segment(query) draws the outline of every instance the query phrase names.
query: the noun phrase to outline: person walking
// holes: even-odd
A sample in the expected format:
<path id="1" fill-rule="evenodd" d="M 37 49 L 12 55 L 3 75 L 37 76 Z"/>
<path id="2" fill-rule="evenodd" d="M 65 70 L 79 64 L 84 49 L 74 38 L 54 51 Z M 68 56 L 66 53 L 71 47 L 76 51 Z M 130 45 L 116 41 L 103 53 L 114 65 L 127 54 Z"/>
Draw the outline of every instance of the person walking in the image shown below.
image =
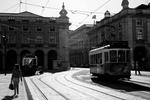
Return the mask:
<path id="1" fill-rule="evenodd" d="M 19 64 L 15 64 L 14 68 L 12 72 L 11 82 L 14 84 L 14 93 L 13 97 L 18 97 L 19 93 L 19 80 L 21 79 L 22 82 L 22 76 L 21 71 L 19 67 Z"/>
<path id="2" fill-rule="evenodd" d="M 140 72 L 141 68 L 140 70 L 141 65 L 140 67 L 140 62 L 138 61 L 136 61 L 135 71 L 135 75 L 137 75 L 137 70 L 140 76 L 141 74 Z"/>

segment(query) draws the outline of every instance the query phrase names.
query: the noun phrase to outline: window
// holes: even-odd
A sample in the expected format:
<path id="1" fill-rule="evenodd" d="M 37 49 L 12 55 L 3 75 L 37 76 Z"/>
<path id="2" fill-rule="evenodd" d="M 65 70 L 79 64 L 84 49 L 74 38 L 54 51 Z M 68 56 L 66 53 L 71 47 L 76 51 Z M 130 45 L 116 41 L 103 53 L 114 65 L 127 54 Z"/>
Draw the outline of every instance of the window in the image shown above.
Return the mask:
<path id="1" fill-rule="evenodd" d="M 15 21 L 14 17 L 9 17 L 8 20 L 8 22 L 15 22 Z"/>
<path id="2" fill-rule="evenodd" d="M 99 56 L 100 64 L 102 64 L 102 53 L 100 53 Z"/>
<path id="3" fill-rule="evenodd" d="M 141 19 L 137 19 L 136 22 L 136 26 L 143 26 L 143 20 Z"/>
<path id="4" fill-rule="evenodd" d="M 90 64 L 93 64 L 93 57 L 94 56 L 90 55 Z"/>
<path id="5" fill-rule="evenodd" d="M 16 37 L 14 35 L 10 35 L 6 38 L 8 38 L 8 43 L 16 43 Z"/>
<path id="6" fill-rule="evenodd" d="M 119 40 L 122 40 L 122 27 L 121 23 L 119 23 L 118 28 L 118 32 L 119 34 L 118 33 Z"/>
<path id="7" fill-rule="evenodd" d="M 23 26 L 23 31 L 28 31 L 28 29 L 29 31 L 28 26 Z"/>
<path id="8" fill-rule="evenodd" d="M 43 43 L 43 37 L 41 36 L 37 36 L 36 38 L 36 42 L 39 43 Z"/>
<path id="9" fill-rule="evenodd" d="M 119 50 L 118 53 L 118 62 L 125 62 L 125 51 L 123 50 Z"/>
<path id="10" fill-rule="evenodd" d="M 23 43 L 26 44 L 30 43 L 30 39 L 26 37 L 27 38 L 22 39 Z"/>
<path id="11" fill-rule="evenodd" d="M 37 28 L 37 31 L 42 31 L 42 29 L 39 25 Z"/>
<path id="12" fill-rule="evenodd" d="M 113 50 L 111 50 L 110 53 L 110 62 L 117 62 L 117 51 Z"/>
<path id="13" fill-rule="evenodd" d="M 54 27 L 50 27 L 50 31 L 54 31 L 53 32 L 55 31 L 55 27 L 53 26 Z"/>
<path id="14" fill-rule="evenodd" d="M 96 64 L 102 64 L 102 53 L 98 53 L 100 54 L 96 54 Z"/>
<path id="15" fill-rule="evenodd" d="M 50 36 L 49 41 L 51 43 L 56 43 L 56 37 L 54 36 Z"/>
<path id="16" fill-rule="evenodd" d="M 10 32 L 11 31 L 14 30 L 14 27 L 9 27 Z"/>
<path id="17" fill-rule="evenodd" d="M 108 62 L 108 52 L 106 52 L 104 53 L 105 61 L 106 62 Z"/>
<path id="18" fill-rule="evenodd" d="M 143 28 L 137 28 L 136 31 L 136 39 L 139 40 L 143 40 L 144 38 L 143 32 Z"/>
<path id="19" fill-rule="evenodd" d="M 29 21 L 30 20 L 24 19 L 23 18 L 22 22 L 28 23 Z"/>
<path id="20" fill-rule="evenodd" d="M 94 64 L 97 64 L 97 55 L 95 53 L 94 58 Z"/>
<path id="21" fill-rule="evenodd" d="M 99 54 L 96 54 L 95 57 L 95 62 L 97 65 L 99 58 Z"/>
<path id="22" fill-rule="evenodd" d="M 36 22 L 41 22 L 39 23 L 43 22 L 42 19 L 37 19 Z"/>
<path id="23" fill-rule="evenodd" d="M 126 52 L 126 62 L 130 62 L 130 51 L 128 49 Z"/>

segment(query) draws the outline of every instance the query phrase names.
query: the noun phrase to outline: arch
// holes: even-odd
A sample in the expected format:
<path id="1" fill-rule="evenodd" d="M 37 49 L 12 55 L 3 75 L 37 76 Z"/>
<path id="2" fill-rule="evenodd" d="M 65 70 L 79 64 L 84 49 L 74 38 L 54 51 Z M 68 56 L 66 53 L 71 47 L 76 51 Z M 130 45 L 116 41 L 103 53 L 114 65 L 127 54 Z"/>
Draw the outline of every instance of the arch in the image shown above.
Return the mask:
<path id="1" fill-rule="evenodd" d="M 134 60 L 137 61 L 141 60 L 142 58 L 146 58 L 147 52 L 146 48 L 143 46 L 137 46 L 139 47 L 135 47 L 134 52 Z"/>
<path id="2" fill-rule="evenodd" d="M 36 52 L 34 53 L 36 57 L 37 55 L 38 61 L 38 66 L 43 66 L 44 68 L 44 52 L 41 50 L 36 50 L 38 51 L 34 51 Z"/>
<path id="3" fill-rule="evenodd" d="M 17 62 L 17 55 L 16 51 L 12 50 L 11 50 L 7 52 L 6 59 L 6 63 L 7 61 L 6 66 L 6 70 L 8 71 L 12 71 L 14 64 L 18 63 Z"/>
<path id="4" fill-rule="evenodd" d="M 142 63 L 143 68 L 145 69 L 147 61 L 147 51 L 145 47 L 143 46 L 139 46 L 135 47 L 134 51 L 133 55 L 134 53 L 133 58 L 134 56 L 134 62 L 138 62 Z"/>
<path id="5" fill-rule="evenodd" d="M 51 69 L 49 70 L 53 69 L 53 60 L 57 60 L 57 52 L 54 50 L 50 50 L 48 53 L 48 69 Z"/>
<path id="6" fill-rule="evenodd" d="M 3 54 L 0 50 L 0 72 L 2 72 L 3 68 Z"/>

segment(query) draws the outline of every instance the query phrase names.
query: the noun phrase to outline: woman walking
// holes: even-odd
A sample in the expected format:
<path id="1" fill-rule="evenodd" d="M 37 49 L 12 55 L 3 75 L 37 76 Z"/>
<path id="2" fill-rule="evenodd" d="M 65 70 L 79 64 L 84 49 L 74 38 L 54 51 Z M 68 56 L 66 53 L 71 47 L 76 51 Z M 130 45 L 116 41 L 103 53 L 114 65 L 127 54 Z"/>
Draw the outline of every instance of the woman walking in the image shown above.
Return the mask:
<path id="1" fill-rule="evenodd" d="M 19 64 L 15 64 L 14 68 L 12 72 L 11 82 L 14 84 L 14 95 L 12 96 L 17 97 L 18 97 L 19 91 L 19 80 L 20 78 L 22 82 L 22 78 L 21 71 L 19 69 Z"/>

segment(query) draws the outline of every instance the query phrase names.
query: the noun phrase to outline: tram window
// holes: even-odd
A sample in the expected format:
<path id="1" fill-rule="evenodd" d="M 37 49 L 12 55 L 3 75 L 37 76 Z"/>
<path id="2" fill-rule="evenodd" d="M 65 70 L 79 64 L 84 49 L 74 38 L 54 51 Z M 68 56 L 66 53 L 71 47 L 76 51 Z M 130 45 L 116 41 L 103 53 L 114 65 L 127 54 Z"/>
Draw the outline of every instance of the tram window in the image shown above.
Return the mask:
<path id="1" fill-rule="evenodd" d="M 102 53 L 100 53 L 99 56 L 100 59 L 99 60 L 100 64 L 102 64 Z"/>
<path id="2" fill-rule="evenodd" d="M 117 62 L 117 51 L 113 50 L 111 50 L 110 53 L 110 62 Z"/>
<path id="3" fill-rule="evenodd" d="M 94 55 L 94 64 L 96 64 L 96 55 Z"/>
<path id="4" fill-rule="evenodd" d="M 123 50 L 119 50 L 118 53 L 118 62 L 125 62 L 125 51 Z"/>
<path id="5" fill-rule="evenodd" d="M 96 60 L 96 55 L 94 53 L 93 58 L 93 64 L 95 64 Z"/>
<path id="6" fill-rule="evenodd" d="M 94 55 L 92 55 L 91 58 L 91 64 L 94 64 Z"/>
<path id="7" fill-rule="evenodd" d="M 105 52 L 104 54 L 105 58 L 105 62 L 108 62 L 108 52 Z"/>
<path id="8" fill-rule="evenodd" d="M 100 61 L 100 54 L 97 54 L 97 63 L 98 65 L 100 63 L 99 59 Z"/>
<path id="9" fill-rule="evenodd" d="M 90 54 L 89 59 L 90 64 L 92 64 L 92 56 Z"/>
<path id="10" fill-rule="evenodd" d="M 99 58 L 99 54 L 96 54 L 96 65 L 98 62 Z"/>
<path id="11" fill-rule="evenodd" d="M 126 52 L 126 61 L 129 62 L 130 62 L 130 51 L 128 49 Z"/>
<path id="12" fill-rule="evenodd" d="M 92 61 L 94 61 L 94 57 L 95 56 L 91 55 L 91 64 L 95 63 Z"/>

